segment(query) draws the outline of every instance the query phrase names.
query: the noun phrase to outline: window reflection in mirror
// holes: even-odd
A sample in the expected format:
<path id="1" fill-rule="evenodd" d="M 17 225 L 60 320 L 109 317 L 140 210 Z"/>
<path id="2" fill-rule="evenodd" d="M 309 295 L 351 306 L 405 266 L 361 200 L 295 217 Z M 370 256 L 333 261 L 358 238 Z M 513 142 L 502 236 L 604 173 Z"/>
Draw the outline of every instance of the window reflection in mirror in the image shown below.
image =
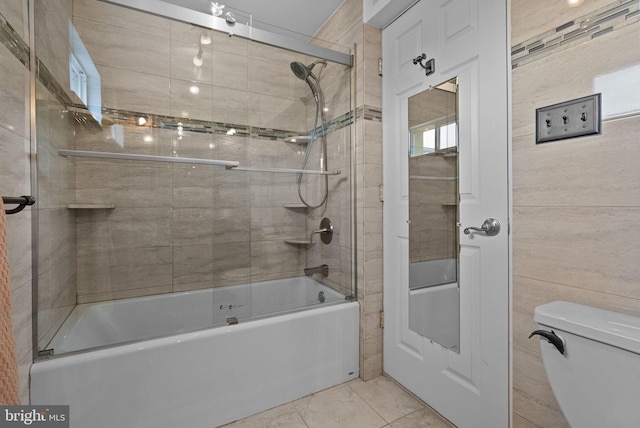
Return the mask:
<path id="1" fill-rule="evenodd" d="M 459 338 L 458 229 L 456 225 L 458 221 L 458 124 L 457 120 L 458 80 L 454 78 L 411 97 L 408 101 L 409 155 L 409 329 L 454 351 L 459 352 Z"/>

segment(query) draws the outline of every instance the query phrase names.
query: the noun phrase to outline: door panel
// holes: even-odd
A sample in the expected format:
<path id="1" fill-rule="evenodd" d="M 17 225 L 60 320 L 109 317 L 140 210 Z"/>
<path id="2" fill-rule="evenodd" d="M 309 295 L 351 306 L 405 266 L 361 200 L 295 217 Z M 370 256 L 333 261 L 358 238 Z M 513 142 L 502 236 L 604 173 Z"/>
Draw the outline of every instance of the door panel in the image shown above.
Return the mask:
<path id="1" fill-rule="evenodd" d="M 509 268 L 508 105 L 508 76 L 507 1 L 486 0 L 480 9 L 478 0 L 422 0 L 383 31 L 383 140 L 385 201 L 384 210 L 384 370 L 459 427 L 488 428 L 508 427 L 509 422 Z M 460 307 L 460 354 L 456 353 L 409 330 L 408 260 L 409 256 L 408 233 L 408 98 L 454 77 L 459 79 L 459 216 L 461 227 L 480 227 L 486 218 L 497 218 L 503 227 L 497 236 L 488 236 L 481 232 L 460 235 L 459 275 Z M 411 60 L 422 53 L 435 60 L 435 73 L 429 76 Z"/>

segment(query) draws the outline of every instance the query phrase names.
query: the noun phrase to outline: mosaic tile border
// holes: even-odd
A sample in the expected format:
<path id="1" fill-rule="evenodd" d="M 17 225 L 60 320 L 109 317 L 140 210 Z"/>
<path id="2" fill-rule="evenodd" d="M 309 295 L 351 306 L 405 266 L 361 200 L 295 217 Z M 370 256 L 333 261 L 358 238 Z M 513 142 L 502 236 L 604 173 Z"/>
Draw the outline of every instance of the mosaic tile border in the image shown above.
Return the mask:
<path id="1" fill-rule="evenodd" d="M 301 133 L 291 131 L 268 128 L 263 128 L 223 122 L 208 121 L 119 110 L 115 109 L 103 108 L 103 124 L 118 124 L 132 126 L 137 126 L 136 119 L 143 115 L 147 120 L 146 126 L 154 128 L 177 130 L 182 126 L 182 131 L 212 134 L 227 134 L 229 130 L 233 128 L 236 136 L 274 140 L 281 140 L 299 135 Z M 355 114 L 351 111 L 329 121 L 323 130 L 318 127 L 315 132 L 317 136 L 327 135 L 352 124 L 358 120 L 382 121 L 382 114 L 381 109 L 367 106 L 363 106 L 356 109 Z M 99 127 L 87 109 L 82 105 L 76 105 L 69 110 L 75 115 L 77 121 L 85 125 L 93 127 Z"/>
<path id="2" fill-rule="evenodd" d="M 24 65 L 29 69 L 30 67 L 30 49 L 28 45 L 8 22 L 4 16 L 0 13 L 0 42 Z"/>
<path id="3" fill-rule="evenodd" d="M 360 119 L 369 120 L 377 122 L 382 122 L 382 111 L 380 108 L 367 106 L 356 108 L 356 120 Z"/>
<path id="4" fill-rule="evenodd" d="M 207 121 L 137 112 L 103 108 L 103 123 L 108 123 L 137 126 L 136 120 L 141 116 L 145 116 L 149 122 L 146 126 L 165 129 L 176 129 L 182 125 L 182 131 L 217 134 L 226 134 L 232 127 L 235 131 L 235 135 L 247 137 L 274 140 L 280 140 L 299 135 L 299 132 L 268 128 L 253 127 L 245 125 L 221 122 Z M 64 106 L 79 124 L 90 128 L 97 129 L 101 127 L 84 105 L 75 104 L 67 92 L 59 83 L 41 60 L 37 59 L 37 72 L 38 80 L 56 99 L 60 104 Z M 317 136 L 326 135 L 350 125 L 359 120 L 383 121 L 381 109 L 364 105 L 331 120 L 322 128 L 315 129 Z M 0 13 L 0 42 L 12 52 L 15 57 L 29 69 L 30 65 L 30 48 Z"/>
<path id="5" fill-rule="evenodd" d="M 512 47 L 512 70 L 550 55 L 564 49 L 584 43 L 603 35 L 620 29 L 640 21 L 640 2 L 636 0 L 618 0 L 598 10 L 582 16 L 553 29 Z"/>

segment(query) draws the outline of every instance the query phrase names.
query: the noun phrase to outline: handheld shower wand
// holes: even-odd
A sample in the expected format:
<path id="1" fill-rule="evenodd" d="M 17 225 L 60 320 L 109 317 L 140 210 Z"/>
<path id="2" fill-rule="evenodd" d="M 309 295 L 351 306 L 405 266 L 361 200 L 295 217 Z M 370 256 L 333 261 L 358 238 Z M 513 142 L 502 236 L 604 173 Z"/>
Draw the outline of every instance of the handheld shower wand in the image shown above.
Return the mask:
<path id="1" fill-rule="evenodd" d="M 316 106 L 316 110 L 313 127 L 311 132 L 304 162 L 302 167 L 303 171 L 307 166 L 311 151 L 312 146 L 316 138 L 318 123 L 318 119 L 321 118 L 322 140 L 322 146 L 321 161 L 323 166 L 323 170 L 327 171 L 327 153 L 326 140 L 324 137 L 324 130 L 326 119 L 324 107 L 324 96 L 319 82 L 320 74 L 323 68 L 327 66 L 327 60 L 319 59 L 307 65 L 297 62 L 290 63 L 290 67 L 295 76 L 301 80 L 306 81 L 311 90 Z M 298 186 L 298 194 L 301 201 L 309 208 L 317 208 L 323 205 L 326 201 L 328 197 L 328 179 L 326 174 L 324 178 L 324 195 L 322 201 L 316 205 L 312 205 L 305 200 L 302 194 L 302 173 L 297 178 Z M 323 66 L 317 76 L 312 72 L 317 65 Z"/>

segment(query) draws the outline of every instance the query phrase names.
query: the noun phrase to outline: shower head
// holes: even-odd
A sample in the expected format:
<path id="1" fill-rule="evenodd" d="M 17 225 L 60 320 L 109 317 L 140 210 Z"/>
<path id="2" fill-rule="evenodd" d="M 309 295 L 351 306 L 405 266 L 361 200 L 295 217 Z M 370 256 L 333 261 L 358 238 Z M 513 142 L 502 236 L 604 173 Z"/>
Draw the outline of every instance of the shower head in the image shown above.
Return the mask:
<path id="1" fill-rule="evenodd" d="M 306 66 L 299 62 L 292 62 L 290 65 L 291 69 L 295 76 L 302 80 L 306 80 L 310 77 L 316 78 L 316 76 L 311 72 L 316 65 L 321 64 L 326 67 L 327 63 L 325 60 L 317 60 Z"/>
<path id="2" fill-rule="evenodd" d="M 317 104 L 319 101 L 319 83 L 317 78 L 312 72 L 313 68 L 317 65 L 322 63 L 323 67 L 327 65 L 327 62 L 324 60 L 317 60 L 306 66 L 299 62 L 291 62 L 290 66 L 292 71 L 296 77 L 307 82 L 310 88 L 316 102 Z"/>

